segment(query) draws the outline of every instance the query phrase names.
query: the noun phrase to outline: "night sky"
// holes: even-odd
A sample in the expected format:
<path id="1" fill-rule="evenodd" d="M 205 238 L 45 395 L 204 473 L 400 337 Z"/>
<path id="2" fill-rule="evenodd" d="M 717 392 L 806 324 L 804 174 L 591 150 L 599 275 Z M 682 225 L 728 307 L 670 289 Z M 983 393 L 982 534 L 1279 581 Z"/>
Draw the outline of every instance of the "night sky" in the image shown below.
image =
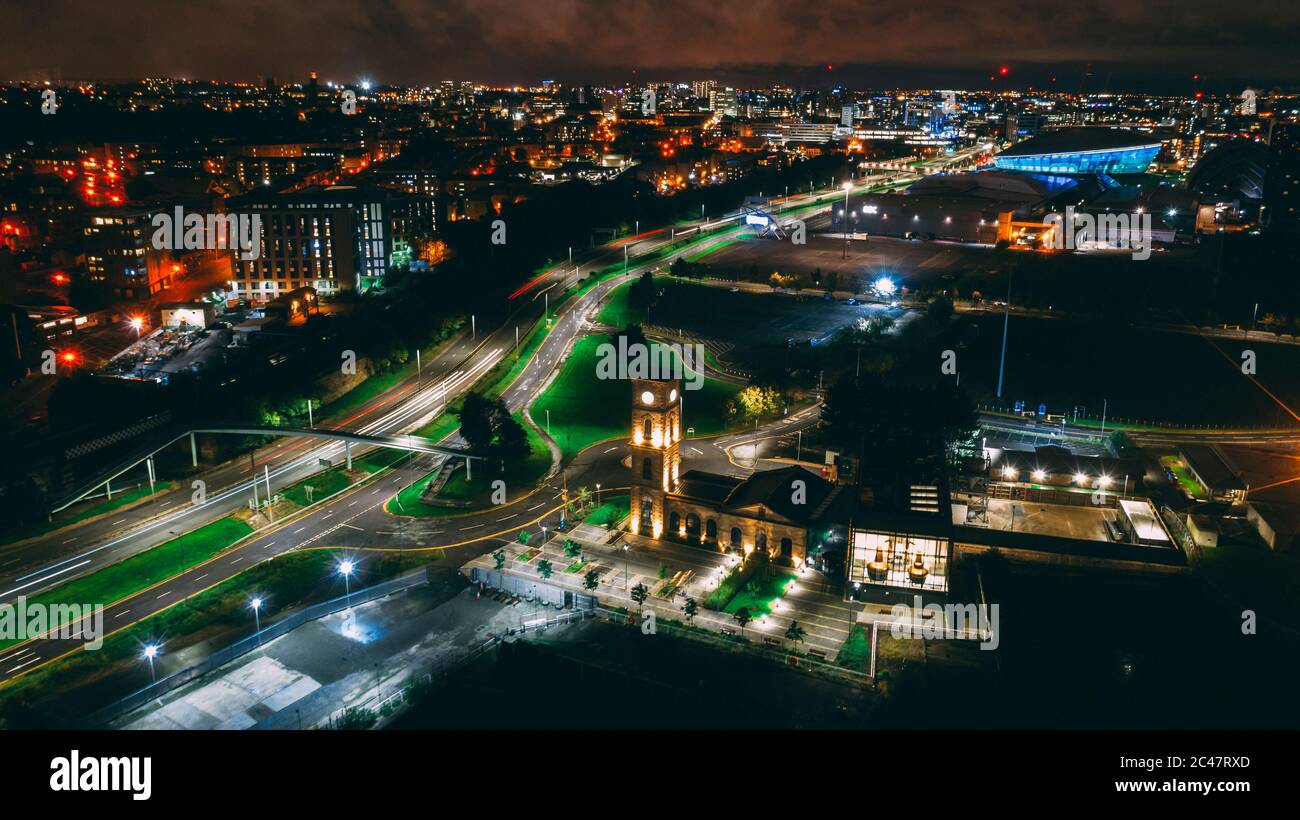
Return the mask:
<path id="1" fill-rule="evenodd" d="M 1014 88 L 1056 84 L 1066 91 L 1078 88 L 1086 62 L 1094 65 L 1087 89 L 1191 91 L 1195 71 L 1210 92 L 1297 87 L 1300 78 L 1300 2 L 1263 0 L 1093 0 L 1089 2 L 1002 0 L 903 2 L 892 0 L 299 0 L 132 0 L 123 4 L 61 0 L 0 0 L 6 32 L 0 55 L 0 79 L 47 78 L 117 80 L 146 76 L 295 81 L 314 68 L 324 80 L 422 85 L 445 79 L 527 84 L 549 78 L 566 83 L 614 84 L 631 81 L 712 78 L 741 85 L 779 81 L 797 85 L 990 87 L 989 72 L 1006 63 Z"/>

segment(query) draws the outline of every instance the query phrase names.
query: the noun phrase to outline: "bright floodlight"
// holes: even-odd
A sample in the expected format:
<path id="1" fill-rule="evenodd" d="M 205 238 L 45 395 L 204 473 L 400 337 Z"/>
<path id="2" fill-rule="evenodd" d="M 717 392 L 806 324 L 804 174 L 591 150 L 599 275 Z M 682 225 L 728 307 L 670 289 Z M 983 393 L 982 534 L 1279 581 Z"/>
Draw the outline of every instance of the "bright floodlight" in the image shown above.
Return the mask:
<path id="1" fill-rule="evenodd" d="M 1004 466 L 1002 472 L 1002 473 L 1005 478 L 1012 478 L 1016 476 L 1017 472 L 1013 467 L 1009 466 Z"/>
<path id="2" fill-rule="evenodd" d="M 1077 484 L 1082 485 L 1086 482 L 1086 476 L 1082 473 L 1076 473 L 1074 476 L 1074 480 Z"/>
<path id="3" fill-rule="evenodd" d="M 1046 475 L 1045 471 L 1041 469 L 1037 469 L 1033 471 L 1032 476 L 1035 481 L 1041 481 L 1045 479 Z"/>
<path id="4" fill-rule="evenodd" d="M 150 644 L 145 646 L 143 653 L 144 658 L 152 660 L 159 654 L 159 646 L 156 644 Z"/>
<path id="5" fill-rule="evenodd" d="M 339 573 L 346 577 L 350 575 L 356 567 L 352 560 L 345 559 L 339 563 L 338 567 Z"/>
<path id="6" fill-rule="evenodd" d="M 369 91 L 371 87 L 371 84 L 369 80 L 361 80 L 360 86 L 363 91 Z"/>
<path id="7" fill-rule="evenodd" d="M 254 597 L 250 602 L 250 606 L 255 610 L 259 610 L 264 601 L 259 597 Z"/>
<path id="8" fill-rule="evenodd" d="M 886 296 L 891 295 L 896 291 L 896 284 L 887 276 L 882 276 L 873 283 L 873 288 L 878 292 Z"/>
<path id="9" fill-rule="evenodd" d="M 1112 482 L 1112 478 L 1108 475 L 1102 475 L 1099 479 L 1100 487 L 1109 487 Z"/>
<path id="10" fill-rule="evenodd" d="M 846 191 L 850 191 L 852 188 L 852 182 L 844 182 L 842 188 Z"/>
<path id="11" fill-rule="evenodd" d="M 129 324 L 131 328 L 137 330 L 137 331 L 141 329 L 143 324 L 143 319 L 139 317 L 133 317 L 129 319 Z"/>

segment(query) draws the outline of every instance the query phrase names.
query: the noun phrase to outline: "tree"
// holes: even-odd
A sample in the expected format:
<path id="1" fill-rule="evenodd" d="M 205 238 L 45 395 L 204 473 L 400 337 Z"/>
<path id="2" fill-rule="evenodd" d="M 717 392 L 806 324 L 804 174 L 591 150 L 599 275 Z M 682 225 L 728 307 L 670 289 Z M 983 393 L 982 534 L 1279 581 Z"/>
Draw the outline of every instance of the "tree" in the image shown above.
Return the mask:
<path id="1" fill-rule="evenodd" d="M 575 498 L 578 514 L 585 510 L 591 499 L 592 493 L 589 487 L 583 485 L 577 489 Z"/>
<path id="2" fill-rule="evenodd" d="M 785 639 L 801 644 L 803 643 L 806 635 L 805 630 L 796 622 L 792 621 L 785 633 Z"/>
<path id="3" fill-rule="evenodd" d="M 746 626 L 754 619 L 748 608 L 742 607 L 733 614 L 733 617 L 740 626 L 742 636 Z"/>
<path id="4" fill-rule="evenodd" d="M 945 295 L 939 295 L 930 301 L 927 308 L 927 316 L 934 322 L 941 327 L 946 325 L 953 315 L 954 310 L 952 299 Z"/>
<path id="5" fill-rule="evenodd" d="M 573 558 L 578 556 L 582 551 L 581 545 L 571 539 L 566 539 L 563 545 L 563 551 L 566 557 Z"/>
<path id="6" fill-rule="evenodd" d="M 540 576 L 548 580 L 553 574 L 553 565 L 549 560 L 543 559 L 537 565 L 537 571 Z"/>
<path id="7" fill-rule="evenodd" d="M 502 416 L 496 426 L 496 453 L 504 462 L 517 463 L 527 458 L 531 452 L 531 447 L 528 441 L 527 434 L 522 425 L 509 415 Z"/>
<path id="8" fill-rule="evenodd" d="M 773 387 L 750 385 L 737 392 L 733 406 L 736 412 L 746 419 L 757 419 L 767 416 L 775 415 L 779 406 L 780 395 Z"/>
<path id="9" fill-rule="evenodd" d="M 695 598 L 689 597 L 685 599 L 682 610 L 687 619 L 688 625 L 693 625 L 693 620 L 698 611 L 698 603 Z"/>
<path id="10" fill-rule="evenodd" d="M 471 392 L 465 396 L 459 413 L 460 433 L 472 450 L 480 452 L 486 451 L 492 444 L 494 436 L 494 428 L 491 403 L 479 393 Z"/>
<path id="11" fill-rule="evenodd" d="M 639 278 L 628 287 L 627 300 L 630 307 L 643 315 L 649 308 L 654 298 L 654 285 L 653 274 L 649 271 L 645 271 Z"/>
<path id="12" fill-rule="evenodd" d="M 518 534 L 517 539 L 520 544 L 527 545 L 531 539 L 531 533 L 527 531 L 520 531 Z"/>
<path id="13" fill-rule="evenodd" d="M 649 592 L 648 588 L 643 583 L 639 583 L 632 588 L 630 593 L 632 600 L 638 603 L 639 613 L 642 609 L 644 603 L 648 596 Z"/>
<path id="14" fill-rule="evenodd" d="M 585 573 L 583 585 L 588 590 L 595 590 L 598 585 L 599 570 L 593 569 Z"/>
<path id="15" fill-rule="evenodd" d="M 506 555 L 503 549 L 498 549 L 492 554 L 495 561 L 495 567 L 498 571 L 503 569 L 506 561 Z"/>
<path id="16" fill-rule="evenodd" d="M 669 571 L 667 566 L 665 562 L 661 561 L 658 567 L 658 578 L 661 580 L 665 580 L 668 576 Z"/>

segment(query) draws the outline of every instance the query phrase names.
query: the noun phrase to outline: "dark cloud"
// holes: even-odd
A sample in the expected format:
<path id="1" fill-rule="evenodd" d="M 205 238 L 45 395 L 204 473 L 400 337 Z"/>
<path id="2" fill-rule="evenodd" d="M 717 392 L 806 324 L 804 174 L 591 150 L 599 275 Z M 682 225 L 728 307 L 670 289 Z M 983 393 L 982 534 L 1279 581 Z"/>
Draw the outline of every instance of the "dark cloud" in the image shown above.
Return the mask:
<path id="1" fill-rule="evenodd" d="M 1082 64 L 1093 63 L 1098 82 L 1131 87 L 1147 80 L 1166 81 L 1200 71 L 1208 82 L 1270 84 L 1300 82 L 1300 3 L 1186 0 L 1094 0 L 1087 2 L 996 0 L 914 2 L 843 0 L 368 0 L 185 0 L 139 0 L 118 4 L 47 0 L 22 3 L 5 14 L 11 36 L 0 56 L 0 77 L 20 79 L 46 72 L 69 78 L 121 79 L 147 75 L 215 78 L 300 77 L 313 68 L 326 78 L 348 81 L 365 75 L 383 83 L 422 84 L 448 78 L 527 83 L 547 76 L 563 81 L 619 82 L 633 78 L 683 79 L 720 73 L 737 82 L 761 82 L 796 75 L 810 80 L 879 83 L 938 80 L 955 85 L 981 85 L 994 65 L 1011 64 L 1020 82 L 1045 82 L 1054 72 L 1070 72 L 1070 88 L 1077 84 Z"/>

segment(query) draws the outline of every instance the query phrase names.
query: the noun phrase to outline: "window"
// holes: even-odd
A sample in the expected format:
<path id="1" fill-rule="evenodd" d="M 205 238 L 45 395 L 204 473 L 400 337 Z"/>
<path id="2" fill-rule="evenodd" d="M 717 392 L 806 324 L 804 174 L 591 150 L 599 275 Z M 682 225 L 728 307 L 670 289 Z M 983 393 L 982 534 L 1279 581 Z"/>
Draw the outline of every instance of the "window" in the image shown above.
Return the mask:
<path id="1" fill-rule="evenodd" d="M 642 476 L 642 480 L 651 480 L 653 467 L 651 459 L 647 457 L 643 459 Z"/>
<path id="2" fill-rule="evenodd" d="M 730 545 L 734 548 L 740 548 L 742 541 L 742 536 L 740 528 L 736 527 L 732 527 L 730 533 Z"/>
<path id="3" fill-rule="evenodd" d="M 705 524 L 705 537 L 709 540 L 716 540 L 717 536 L 717 525 L 715 519 L 708 519 Z"/>
<path id="4" fill-rule="evenodd" d="M 643 438 L 645 441 L 649 441 L 651 437 L 651 420 L 649 416 L 643 418 Z"/>

